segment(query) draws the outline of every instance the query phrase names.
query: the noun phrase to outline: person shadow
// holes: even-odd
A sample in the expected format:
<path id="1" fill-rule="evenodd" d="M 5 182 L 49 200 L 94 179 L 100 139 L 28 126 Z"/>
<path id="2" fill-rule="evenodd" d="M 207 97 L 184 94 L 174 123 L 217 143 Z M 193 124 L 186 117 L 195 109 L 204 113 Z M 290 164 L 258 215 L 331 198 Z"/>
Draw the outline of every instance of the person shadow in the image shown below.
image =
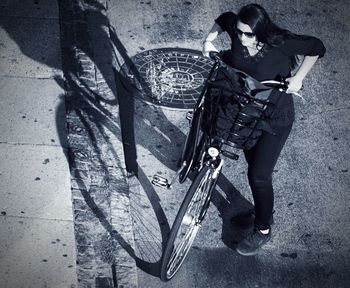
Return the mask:
<path id="1" fill-rule="evenodd" d="M 221 174 L 218 179 L 217 185 L 212 194 L 211 201 L 217 209 L 222 220 L 222 230 L 221 239 L 226 246 L 234 250 L 237 244 L 244 239 L 254 225 L 254 205 L 244 197 L 236 187 L 229 181 L 225 175 Z"/>

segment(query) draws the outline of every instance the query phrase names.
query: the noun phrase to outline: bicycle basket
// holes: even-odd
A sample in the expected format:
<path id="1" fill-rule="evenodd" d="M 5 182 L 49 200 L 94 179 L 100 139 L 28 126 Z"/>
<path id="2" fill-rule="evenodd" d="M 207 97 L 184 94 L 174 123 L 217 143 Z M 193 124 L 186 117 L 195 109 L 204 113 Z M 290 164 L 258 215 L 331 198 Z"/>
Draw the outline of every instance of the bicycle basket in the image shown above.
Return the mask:
<path id="1" fill-rule="evenodd" d="M 268 122 L 267 119 L 272 113 L 276 104 L 276 100 L 272 95 L 273 89 L 262 84 L 258 81 L 241 71 L 225 65 L 221 65 L 216 71 L 214 77 L 210 80 L 208 80 L 204 103 L 204 111 L 202 125 L 201 129 L 212 138 L 217 137 L 228 144 L 237 148 L 244 149 L 250 149 L 255 145 L 263 131 L 266 131 L 273 134 L 273 131 Z"/>

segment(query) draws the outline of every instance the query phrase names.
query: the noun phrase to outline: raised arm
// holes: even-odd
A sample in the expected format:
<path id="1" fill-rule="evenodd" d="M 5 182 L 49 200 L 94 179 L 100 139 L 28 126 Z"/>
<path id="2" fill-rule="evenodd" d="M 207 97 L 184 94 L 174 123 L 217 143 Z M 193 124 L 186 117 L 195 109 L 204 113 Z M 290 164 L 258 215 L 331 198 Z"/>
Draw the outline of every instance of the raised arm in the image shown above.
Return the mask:
<path id="1" fill-rule="evenodd" d="M 209 52 L 212 51 L 217 51 L 218 53 L 218 49 L 211 43 L 218 37 L 218 35 L 222 33 L 223 31 L 220 26 L 216 23 L 214 23 L 214 24 L 207 36 L 203 42 L 202 52 L 204 56 L 209 57 Z"/>
<path id="2" fill-rule="evenodd" d="M 289 82 L 287 93 L 292 92 L 297 92 L 301 89 L 303 80 L 308 73 L 316 62 L 319 57 L 320 56 L 305 56 L 303 61 L 299 67 L 298 71 L 296 72 L 294 76 L 287 79 Z"/>
<path id="3" fill-rule="evenodd" d="M 322 41 L 319 39 L 311 36 L 301 35 L 297 35 L 286 40 L 283 50 L 288 55 L 304 55 L 304 59 L 294 76 L 287 79 L 289 82 L 289 87 L 287 92 L 297 92 L 301 89 L 303 81 L 305 77 L 309 72 L 316 62 L 318 58 L 323 57 L 326 51 Z"/>

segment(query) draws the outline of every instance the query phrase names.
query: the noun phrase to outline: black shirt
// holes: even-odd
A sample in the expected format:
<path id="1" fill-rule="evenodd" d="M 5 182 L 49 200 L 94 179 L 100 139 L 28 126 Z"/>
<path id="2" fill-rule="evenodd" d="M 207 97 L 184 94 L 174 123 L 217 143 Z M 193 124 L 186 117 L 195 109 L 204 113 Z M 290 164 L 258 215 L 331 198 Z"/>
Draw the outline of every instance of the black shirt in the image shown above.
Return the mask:
<path id="1" fill-rule="evenodd" d="M 273 47 L 265 44 L 259 52 L 253 56 L 250 56 L 246 47 L 242 45 L 235 31 L 237 16 L 232 12 L 227 12 L 220 15 L 215 21 L 220 26 L 222 30 L 228 33 L 231 39 L 231 51 L 224 54 L 224 61 L 231 66 L 245 72 L 259 81 L 277 79 L 281 77 L 289 77 L 291 72 L 291 60 L 294 55 L 313 56 L 317 56 L 322 57 L 326 50 L 321 40 L 311 36 L 301 35 L 296 35 L 292 37 L 288 37 L 279 47 Z M 274 113 L 274 124 L 281 126 L 287 125 L 292 123 L 294 119 L 294 109 L 293 100 L 291 94 L 280 93 L 283 99 L 280 99 L 276 113 Z"/>
<path id="2" fill-rule="evenodd" d="M 220 26 L 222 30 L 228 33 L 232 41 L 231 48 L 232 53 L 231 55 L 230 64 L 234 67 L 245 72 L 259 81 L 275 79 L 279 76 L 286 77 L 290 75 L 291 57 L 295 55 L 314 56 L 322 57 L 325 52 L 325 48 L 320 40 L 312 36 L 298 35 L 286 39 L 283 44 L 277 47 L 269 46 L 265 44 L 261 50 L 256 55 L 252 56 L 249 55 L 247 48 L 242 45 L 235 31 L 237 16 L 232 12 L 225 12 L 214 21 Z"/>

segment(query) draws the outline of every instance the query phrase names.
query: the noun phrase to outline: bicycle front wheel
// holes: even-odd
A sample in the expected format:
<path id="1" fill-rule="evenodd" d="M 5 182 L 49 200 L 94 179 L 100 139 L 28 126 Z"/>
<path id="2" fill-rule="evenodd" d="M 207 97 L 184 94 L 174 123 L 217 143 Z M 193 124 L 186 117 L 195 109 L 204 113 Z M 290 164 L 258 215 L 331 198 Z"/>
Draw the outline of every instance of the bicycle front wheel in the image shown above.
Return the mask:
<path id="1" fill-rule="evenodd" d="M 213 169 L 205 165 L 199 172 L 189 189 L 182 203 L 171 230 L 169 236 L 162 259 L 161 268 L 161 280 L 166 281 L 170 280 L 178 270 L 183 262 L 196 236 L 209 205 L 211 193 L 216 183 L 217 177 L 213 180 Z"/>
<path id="2" fill-rule="evenodd" d="M 179 182 L 182 183 L 185 181 L 188 176 L 193 164 L 196 150 L 198 146 L 201 132 L 200 127 L 201 121 L 203 114 L 203 108 L 198 108 L 194 113 L 190 129 L 186 138 L 185 144 L 183 150 L 180 161 L 180 167 L 185 160 L 186 165 L 179 175 Z"/>

